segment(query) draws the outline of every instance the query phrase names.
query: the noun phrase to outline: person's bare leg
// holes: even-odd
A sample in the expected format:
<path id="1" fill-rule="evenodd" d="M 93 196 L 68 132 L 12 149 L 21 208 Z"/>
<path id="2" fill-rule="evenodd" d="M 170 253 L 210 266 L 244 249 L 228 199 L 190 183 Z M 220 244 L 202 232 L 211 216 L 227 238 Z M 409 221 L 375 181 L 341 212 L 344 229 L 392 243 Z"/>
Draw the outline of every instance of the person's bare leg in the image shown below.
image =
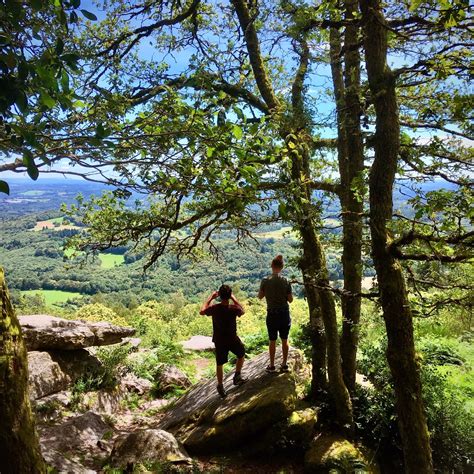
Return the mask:
<path id="1" fill-rule="evenodd" d="M 274 368 L 275 362 L 276 342 L 276 340 L 272 341 L 271 339 L 269 342 L 269 348 L 270 366 Z"/>
<path id="2" fill-rule="evenodd" d="M 218 385 L 222 385 L 223 383 L 223 365 L 217 365 L 216 368 L 216 374 Z"/>
<path id="3" fill-rule="evenodd" d="M 287 365 L 287 361 L 289 349 L 288 339 L 283 339 L 281 340 L 282 344 L 282 365 L 285 366 Z"/>

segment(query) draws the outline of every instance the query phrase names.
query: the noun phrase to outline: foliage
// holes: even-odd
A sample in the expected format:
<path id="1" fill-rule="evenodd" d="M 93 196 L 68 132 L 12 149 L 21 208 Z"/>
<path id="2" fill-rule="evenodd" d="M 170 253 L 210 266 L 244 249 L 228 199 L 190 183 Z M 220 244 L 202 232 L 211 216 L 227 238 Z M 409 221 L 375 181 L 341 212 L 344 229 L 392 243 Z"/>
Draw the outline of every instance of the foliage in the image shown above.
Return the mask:
<path id="1" fill-rule="evenodd" d="M 74 90 L 70 83 L 70 76 L 77 72 L 80 57 L 71 40 L 71 26 L 80 20 L 76 11 L 80 4 L 80 0 L 57 2 L 52 0 L 44 1 L 29 0 L 24 2 L 6 1 L 1 3 L 2 33 L 0 39 L 2 46 L 2 53 L 0 61 L 0 131 L 2 152 L 22 156 L 22 163 L 31 179 L 37 180 L 39 172 L 36 157 L 40 158 L 42 167 L 50 162 L 45 147 L 40 137 L 48 127 L 48 112 L 57 109 L 60 114 L 74 108 L 73 102 L 76 97 Z M 0 192 L 9 193 L 9 186 L 3 179 L 0 183 Z M 80 11 L 87 19 L 96 19 L 95 15 L 85 10 Z"/>
<path id="2" fill-rule="evenodd" d="M 434 354 L 446 353 L 446 345 L 434 338 L 426 338 L 419 343 L 421 376 L 423 387 L 423 394 L 427 415 L 435 464 L 441 468 L 457 471 L 461 471 L 472 461 L 473 451 L 472 441 L 473 437 L 474 415 L 465 402 L 472 396 L 472 388 L 464 387 L 464 393 L 443 374 L 443 366 L 448 363 L 445 358 L 434 357 Z M 384 336 L 362 345 L 359 369 L 374 385 L 374 389 L 362 390 L 358 392 L 359 401 L 357 422 L 362 435 L 369 438 L 374 445 L 391 443 L 394 448 L 401 449 L 394 406 L 394 394 L 390 373 L 385 360 L 386 340 Z M 449 360 L 457 364 L 460 358 L 451 344 Z"/>
<path id="3" fill-rule="evenodd" d="M 114 324 L 123 326 L 127 326 L 128 324 L 127 320 L 119 316 L 113 311 L 107 307 L 98 303 L 93 304 L 87 304 L 83 306 L 77 311 L 75 315 L 75 319 L 79 319 L 94 322 L 104 321 L 108 321 Z"/>

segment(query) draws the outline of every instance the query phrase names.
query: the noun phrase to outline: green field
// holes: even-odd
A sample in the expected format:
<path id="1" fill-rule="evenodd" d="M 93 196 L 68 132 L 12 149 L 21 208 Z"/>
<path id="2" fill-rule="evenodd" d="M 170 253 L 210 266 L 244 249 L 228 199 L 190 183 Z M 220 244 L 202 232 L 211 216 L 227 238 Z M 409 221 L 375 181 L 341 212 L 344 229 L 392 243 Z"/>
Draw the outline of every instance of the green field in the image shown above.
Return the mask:
<path id="1" fill-rule="evenodd" d="M 82 298 L 82 295 L 78 293 L 64 291 L 58 290 L 29 290 L 25 291 L 21 291 L 23 295 L 30 296 L 39 295 L 44 297 L 45 301 L 48 306 L 66 302 L 67 300 L 75 298 Z"/>
<path id="2" fill-rule="evenodd" d="M 106 254 L 99 254 L 99 258 L 101 262 L 101 267 L 104 268 L 113 268 L 120 265 L 124 263 L 124 256 L 122 255 Z"/>

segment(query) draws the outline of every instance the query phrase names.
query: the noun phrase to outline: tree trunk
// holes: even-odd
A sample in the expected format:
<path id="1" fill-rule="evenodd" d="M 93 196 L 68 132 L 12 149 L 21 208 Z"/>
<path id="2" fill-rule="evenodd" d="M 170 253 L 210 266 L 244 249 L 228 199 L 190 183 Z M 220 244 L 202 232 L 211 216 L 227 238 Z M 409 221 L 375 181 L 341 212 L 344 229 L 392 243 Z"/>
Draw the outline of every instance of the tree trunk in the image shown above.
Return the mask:
<path id="1" fill-rule="evenodd" d="M 305 291 L 309 309 L 310 325 L 311 354 L 312 368 L 311 391 L 310 395 L 313 400 L 324 400 L 328 391 L 327 372 L 326 368 L 327 362 L 326 337 L 322 313 L 320 296 L 315 284 L 316 280 L 317 271 L 312 260 L 312 252 L 305 244 L 310 239 L 302 237 L 303 243 L 303 255 L 300 261 L 300 267 L 302 272 Z"/>
<path id="2" fill-rule="evenodd" d="M 429 438 L 422 398 L 419 371 L 415 356 L 412 316 L 400 263 L 389 253 L 390 235 L 386 225 L 392 218 L 392 193 L 398 159 L 400 130 L 394 78 L 386 63 L 387 51 L 387 31 L 379 0 L 360 0 L 360 5 L 363 16 L 365 53 L 368 78 L 376 113 L 375 156 L 370 175 L 370 226 L 372 241 L 372 254 L 376 270 L 388 340 L 387 357 L 394 383 L 399 428 L 402 440 L 406 472 L 416 474 L 433 473 Z"/>
<path id="3" fill-rule="evenodd" d="M 295 185 L 293 199 L 296 205 L 295 219 L 302 239 L 304 253 L 303 257 L 307 260 L 306 265 L 313 270 L 305 275 L 305 285 L 308 291 L 315 291 L 315 307 L 310 309 L 310 313 L 321 314 L 324 324 L 326 344 L 329 390 L 335 409 L 337 423 L 341 429 L 349 433 L 353 430 L 352 406 L 348 391 L 343 381 L 336 311 L 334 298 L 330 288 L 327 268 L 322 245 L 315 228 L 314 215 L 315 211 L 311 203 L 311 188 L 307 185 L 309 173 L 309 158 L 307 144 L 308 140 L 304 140 L 304 132 L 300 131 L 300 140 L 296 142 L 292 156 L 292 175 Z M 298 136 L 296 130 L 292 135 Z"/>
<path id="4" fill-rule="evenodd" d="M 21 332 L 21 328 L 10 301 L 3 271 L 0 267 L 0 297 L 1 301 L 0 330 L 0 452 L 0 473 L 29 473 L 36 474 L 46 472 L 46 467 L 40 452 L 36 430 L 28 396 L 28 371 L 27 354 Z"/>
<path id="5" fill-rule="evenodd" d="M 364 164 L 360 125 L 361 108 L 359 99 L 360 85 L 360 57 L 358 47 L 358 25 L 350 24 L 345 27 L 344 40 L 344 56 L 342 52 L 340 32 L 332 27 L 330 34 L 330 46 L 331 66 L 337 111 L 338 137 L 338 160 L 341 179 L 341 186 L 339 196 L 341 204 L 343 228 L 343 249 L 342 258 L 345 292 L 342 298 L 342 307 L 343 321 L 341 341 L 342 370 L 345 384 L 351 393 L 355 391 L 356 363 L 361 303 L 360 297 L 362 273 L 362 222 L 363 202 L 360 190 L 357 186 L 356 179 L 361 178 Z M 346 19 L 352 19 L 357 11 L 357 1 L 345 0 L 346 15 Z M 342 68 L 342 57 L 346 68 Z"/>
<path id="6" fill-rule="evenodd" d="M 292 147 L 291 156 L 292 198 L 295 208 L 293 219 L 302 236 L 305 258 L 310 258 L 311 273 L 316 273 L 316 282 L 309 281 L 315 276 L 307 273 L 306 277 L 307 288 L 316 284 L 317 293 L 312 293 L 311 303 L 317 304 L 316 295 L 319 295 L 320 307 L 314 307 L 310 309 L 317 324 L 318 315 L 322 311 L 327 341 L 328 374 L 330 389 L 335 405 L 337 422 L 344 430 L 353 430 L 352 407 L 350 398 L 342 377 L 339 342 L 335 306 L 332 292 L 320 288 L 327 288 L 329 284 L 322 246 L 316 232 L 313 215 L 312 190 L 308 183 L 311 176 L 309 162 L 312 140 L 310 135 L 311 125 L 308 123 L 304 108 L 303 94 L 304 84 L 310 57 L 310 51 L 304 33 L 298 39 L 300 48 L 298 52 L 300 60 L 292 86 L 292 112 L 290 121 L 277 116 L 281 105 L 273 90 L 260 53 L 257 31 L 249 9 L 253 4 L 245 0 L 231 0 L 237 14 L 241 28 L 244 33 L 248 52 L 258 89 L 270 110 L 280 122 L 280 136 Z M 315 359 L 320 366 L 322 356 L 320 355 Z M 316 367 L 315 372 L 321 372 L 321 367 Z M 313 351 L 322 350 L 316 346 Z"/>

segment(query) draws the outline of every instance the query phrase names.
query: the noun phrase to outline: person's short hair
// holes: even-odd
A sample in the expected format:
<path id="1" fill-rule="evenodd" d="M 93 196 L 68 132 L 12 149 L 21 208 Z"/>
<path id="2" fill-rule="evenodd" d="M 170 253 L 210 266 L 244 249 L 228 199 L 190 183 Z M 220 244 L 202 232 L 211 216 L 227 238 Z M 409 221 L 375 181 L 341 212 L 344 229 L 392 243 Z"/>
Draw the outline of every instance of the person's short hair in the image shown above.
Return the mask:
<path id="1" fill-rule="evenodd" d="M 284 265 L 283 258 L 283 256 L 281 255 L 277 255 L 272 261 L 271 266 L 277 268 L 282 269 Z"/>
<path id="2" fill-rule="evenodd" d="M 230 298 L 232 293 L 232 290 L 230 286 L 228 285 L 222 284 L 218 291 L 220 298 L 226 300 Z"/>

